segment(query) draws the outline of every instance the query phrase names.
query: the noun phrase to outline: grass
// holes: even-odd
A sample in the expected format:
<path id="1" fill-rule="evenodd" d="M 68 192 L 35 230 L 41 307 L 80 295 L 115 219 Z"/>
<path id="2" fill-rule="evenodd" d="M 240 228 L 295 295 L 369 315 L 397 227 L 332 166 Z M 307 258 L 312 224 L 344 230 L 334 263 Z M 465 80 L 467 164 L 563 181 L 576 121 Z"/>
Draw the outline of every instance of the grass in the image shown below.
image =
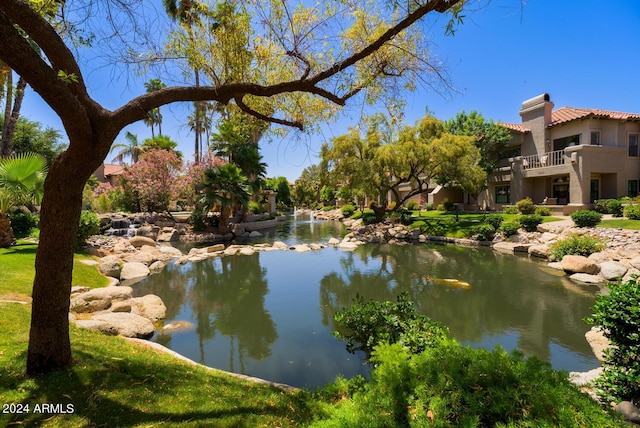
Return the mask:
<path id="1" fill-rule="evenodd" d="M 305 392 L 288 392 L 269 386 L 238 379 L 222 372 L 191 365 L 164 354 L 147 349 L 118 337 L 112 337 L 72 327 L 70 333 L 75 364 L 71 367 L 36 378 L 29 378 L 24 374 L 30 319 L 30 305 L 0 302 L 0 405 L 21 403 L 30 405 L 30 412 L 21 414 L 0 413 L 0 426 L 16 425 L 58 427 L 121 426 L 133 427 L 142 426 L 298 426 L 306 424 L 311 418 Z M 0 250 L 0 299 L 26 300 L 31 292 L 36 245 L 22 242 L 15 247 Z M 85 265 L 77 261 L 88 256 L 77 254 L 72 283 L 94 287 L 106 285 L 106 278 L 100 275 L 95 267 Z M 44 403 L 59 404 L 64 409 L 74 409 L 72 414 L 54 414 L 35 412 L 36 406 Z"/>
<path id="2" fill-rule="evenodd" d="M 640 220 L 620 219 L 606 219 L 608 220 L 603 220 L 596 226 L 603 228 L 619 228 L 633 230 L 640 230 Z"/>

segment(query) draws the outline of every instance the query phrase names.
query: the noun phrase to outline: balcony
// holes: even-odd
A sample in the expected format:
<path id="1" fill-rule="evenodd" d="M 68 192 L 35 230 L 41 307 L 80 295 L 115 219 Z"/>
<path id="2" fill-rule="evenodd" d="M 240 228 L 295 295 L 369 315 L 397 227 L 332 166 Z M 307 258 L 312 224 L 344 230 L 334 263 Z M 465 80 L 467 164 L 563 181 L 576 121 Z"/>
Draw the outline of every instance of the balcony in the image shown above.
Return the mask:
<path id="1" fill-rule="evenodd" d="M 522 156 L 522 164 L 524 170 L 528 170 L 541 168 L 561 165 L 565 164 L 565 150 L 556 150 L 558 151 L 547 152 L 542 154 L 538 154 L 526 156 Z"/>

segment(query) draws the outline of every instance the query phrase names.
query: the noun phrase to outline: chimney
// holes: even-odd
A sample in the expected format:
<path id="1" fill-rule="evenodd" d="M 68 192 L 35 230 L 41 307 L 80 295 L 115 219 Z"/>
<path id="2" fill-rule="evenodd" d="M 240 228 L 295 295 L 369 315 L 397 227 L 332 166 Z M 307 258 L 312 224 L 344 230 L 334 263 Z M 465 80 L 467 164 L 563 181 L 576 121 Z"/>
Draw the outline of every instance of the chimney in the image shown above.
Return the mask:
<path id="1" fill-rule="evenodd" d="M 527 100 L 522 103 L 522 107 L 519 113 L 522 119 L 523 127 L 531 129 L 533 124 L 533 123 L 530 126 L 524 125 L 529 122 L 537 122 L 539 125 L 541 120 L 545 128 L 551 124 L 551 115 L 554 105 L 550 100 L 549 94 L 545 93 Z"/>

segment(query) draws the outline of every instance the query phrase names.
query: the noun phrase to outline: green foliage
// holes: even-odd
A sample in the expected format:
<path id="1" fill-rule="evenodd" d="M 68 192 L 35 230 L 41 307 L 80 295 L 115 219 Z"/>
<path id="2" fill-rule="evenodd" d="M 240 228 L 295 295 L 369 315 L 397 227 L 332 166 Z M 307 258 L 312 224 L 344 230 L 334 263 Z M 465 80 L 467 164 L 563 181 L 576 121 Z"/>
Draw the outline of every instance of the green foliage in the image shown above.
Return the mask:
<path id="1" fill-rule="evenodd" d="M 483 222 L 490 224 L 495 230 L 499 229 L 500 225 L 503 223 L 504 219 L 503 215 L 497 214 L 489 214 L 484 217 Z"/>
<path id="2" fill-rule="evenodd" d="M 253 201 L 249 201 L 248 206 L 248 210 L 253 214 L 259 214 L 264 212 L 263 206 L 259 202 Z"/>
<path id="3" fill-rule="evenodd" d="M 108 193 L 102 193 L 96 198 L 91 202 L 91 205 L 94 210 L 99 213 L 103 213 L 112 212 L 114 207 L 113 201 L 111 199 Z"/>
<path id="4" fill-rule="evenodd" d="M 510 221 L 508 222 L 504 222 L 501 224 L 499 229 L 502 234 L 506 237 L 513 235 L 517 233 L 519 228 L 520 228 L 520 222 Z"/>
<path id="5" fill-rule="evenodd" d="M 520 211 L 517 206 L 507 206 L 503 208 L 503 214 L 520 214 Z"/>
<path id="6" fill-rule="evenodd" d="M 623 215 L 623 207 L 622 202 L 616 199 L 612 199 L 607 202 L 607 211 L 615 217 L 622 217 Z"/>
<path id="7" fill-rule="evenodd" d="M 519 219 L 520 224 L 523 229 L 528 232 L 532 232 L 536 231 L 538 225 L 543 222 L 542 216 L 534 214 L 530 214 L 526 215 L 522 215 Z"/>
<path id="8" fill-rule="evenodd" d="M 601 327 L 604 334 L 610 341 L 611 347 L 607 349 L 603 363 L 604 373 L 596 380 L 595 391 L 605 402 L 625 400 L 629 400 L 637 403 L 640 398 L 640 361 L 638 357 L 640 353 L 640 332 L 637 328 L 640 324 L 640 285 L 637 276 L 628 281 L 615 284 L 609 284 L 610 294 L 597 296 L 595 304 L 592 308 L 594 314 L 585 321 Z"/>
<path id="9" fill-rule="evenodd" d="M 11 227 L 16 238 L 22 238 L 30 235 L 33 228 L 38 228 L 39 222 L 39 215 L 31 213 L 27 213 L 20 211 L 15 212 L 9 215 Z"/>
<path id="10" fill-rule="evenodd" d="M 347 204 L 341 207 L 341 212 L 343 216 L 348 218 L 352 216 L 355 212 L 356 211 L 356 207 L 350 204 Z"/>
<path id="11" fill-rule="evenodd" d="M 412 223 L 413 221 L 412 216 L 412 212 L 406 209 L 402 208 L 398 208 L 397 210 L 393 211 L 390 217 L 394 222 L 398 222 L 404 225 L 408 225 Z"/>
<path id="12" fill-rule="evenodd" d="M 93 212 L 84 210 L 81 213 L 76 243 L 76 248 L 82 248 L 86 242 L 87 238 L 100 232 L 100 220 L 97 214 Z"/>
<path id="13" fill-rule="evenodd" d="M 438 206 L 439 211 L 441 206 L 445 212 L 450 212 L 455 210 L 455 203 L 451 201 L 447 198 L 446 198 L 442 201 L 441 205 Z"/>
<path id="14" fill-rule="evenodd" d="M 328 203 L 334 200 L 335 198 L 336 193 L 334 188 L 326 185 L 321 188 L 320 193 L 320 200 L 325 203 Z"/>
<path id="15" fill-rule="evenodd" d="M 356 211 L 352 214 L 351 218 L 355 220 L 361 219 L 363 215 L 363 211 L 359 210 L 357 211 Z M 375 214 L 374 215 L 375 217 Z"/>
<path id="16" fill-rule="evenodd" d="M 516 206 L 521 214 L 525 214 L 526 215 L 535 213 L 535 206 L 531 198 L 528 197 L 523 199 L 516 202 Z"/>
<path id="17" fill-rule="evenodd" d="M 552 370 L 549 364 L 534 358 L 526 358 L 519 352 L 508 353 L 500 348 L 491 351 L 465 347 L 451 339 L 416 355 L 400 344 L 384 344 L 376 347 L 371 358 L 375 366 L 371 374 L 371 382 L 365 385 L 359 377 L 351 384 L 343 382 L 333 389 L 335 405 L 326 409 L 327 419 L 316 423 L 314 427 L 487 427 L 614 427 L 623 425 L 607 413 L 593 400 L 570 383 L 565 373 Z"/>
<path id="18" fill-rule="evenodd" d="M 409 200 L 406 205 L 406 208 L 411 211 L 414 211 L 419 209 L 419 203 L 416 201 L 412 199 L 413 200 Z"/>
<path id="19" fill-rule="evenodd" d="M 412 353 L 418 353 L 443 341 L 447 336 L 447 329 L 430 320 L 427 316 L 418 314 L 407 293 L 404 292 L 397 297 L 397 302 L 386 301 L 382 302 L 374 301 L 365 302 L 362 296 L 357 295 L 350 309 L 344 309 L 336 314 L 334 318 L 344 331 L 333 333 L 339 338 L 347 341 L 347 351 L 353 353 L 357 351 L 363 351 L 369 359 L 375 346 L 382 343 L 400 343 Z"/>
<path id="20" fill-rule="evenodd" d="M 572 234 L 565 238 L 554 242 L 550 247 L 551 254 L 555 260 L 561 260 L 566 255 L 577 255 L 588 256 L 593 253 L 601 251 L 605 249 L 605 244 L 603 240 L 587 235 Z"/>
<path id="21" fill-rule="evenodd" d="M 542 216 L 550 216 L 551 214 L 551 209 L 545 206 L 537 206 L 535 209 L 534 213 L 537 215 Z"/>
<path id="22" fill-rule="evenodd" d="M 624 216 L 632 220 L 640 220 L 640 205 L 628 205 L 624 207 Z"/>
<path id="23" fill-rule="evenodd" d="M 61 153 L 65 149 L 65 144 L 60 141 L 62 138 L 60 131 L 48 126 L 43 130 L 41 123 L 28 120 L 26 117 L 20 116 L 17 122 L 15 133 L 13 137 L 12 148 L 15 153 L 35 153 L 40 155 L 46 159 L 46 164 L 50 165 L 54 157 Z M 4 122 L 4 116 L 0 114 L 0 132 Z"/>
<path id="24" fill-rule="evenodd" d="M 577 227 L 594 227 L 600 222 L 602 218 L 602 214 L 595 211 L 589 210 L 579 210 L 571 214 L 571 217 Z"/>
<path id="25" fill-rule="evenodd" d="M 206 214 L 201 210 L 195 209 L 189 217 L 188 222 L 193 226 L 193 230 L 198 232 L 206 230 L 208 224 L 208 220 Z"/>
<path id="26" fill-rule="evenodd" d="M 362 214 L 361 219 L 362 217 L 363 224 L 367 225 L 376 223 L 376 216 L 372 209 L 367 209 L 362 212 Z"/>
<path id="27" fill-rule="evenodd" d="M 469 231 L 470 237 L 479 241 L 487 241 L 492 240 L 495 234 L 496 229 L 492 224 L 488 223 L 482 223 L 475 226 L 471 227 Z"/>

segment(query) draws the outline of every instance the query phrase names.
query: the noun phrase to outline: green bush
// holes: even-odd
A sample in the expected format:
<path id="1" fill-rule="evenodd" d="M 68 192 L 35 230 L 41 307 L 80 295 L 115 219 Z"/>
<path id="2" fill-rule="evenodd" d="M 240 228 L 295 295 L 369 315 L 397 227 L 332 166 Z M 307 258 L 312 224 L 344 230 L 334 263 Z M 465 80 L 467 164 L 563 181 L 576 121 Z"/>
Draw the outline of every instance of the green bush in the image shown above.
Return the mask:
<path id="1" fill-rule="evenodd" d="M 513 235 L 517 233 L 519 228 L 520 228 L 520 223 L 514 221 L 510 221 L 508 222 L 504 222 L 501 224 L 499 229 L 502 234 L 506 237 Z"/>
<path id="2" fill-rule="evenodd" d="M 423 208 L 424 210 L 431 211 L 433 210 L 433 205 L 432 203 L 428 203 L 423 206 Z"/>
<path id="3" fill-rule="evenodd" d="M 442 206 L 443 206 L 445 211 L 448 212 L 454 211 L 456 208 L 456 207 L 455 203 L 446 198 L 442 201 Z"/>
<path id="4" fill-rule="evenodd" d="M 39 224 L 39 217 L 37 214 L 27 213 L 20 211 L 9 215 L 11 227 L 16 238 L 21 238 L 29 236 L 33 228 L 38 228 Z"/>
<path id="5" fill-rule="evenodd" d="M 398 222 L 404 225 L 408 225 L 412 223 L 412 212 L 403 208 L 399 208 L 393 212 L 392 213 L 390 217 L 394 222 Z"/>
<path id="6" fill-rule="evenodd" d="M 602 218 L 602 214 L 592 210 L 579 210 L 571 214 L 571 217 L 577 227 L 594 227 L 600 222 Z"/>
<path id="7" fill-rule="evenodd" d="M 474 226 L 469 229 L 469 236 L 479 241 L 487 241 L 492 240 L 495 234 L 495 227 L 488 223 L 481 223 L 475 226 Z"/>
<path id="8" fill-rule="evenodd" d="M 206 215 L 199 210 L 194 210 L 191 214 L 187 222 L 192 225 L 194 231 L 200 232 L 206 230 L 207 226 L 207 220 Z"/>
<path id="9" fill-rule="evenodd" d="M 592 307 L 593 315 L 585 320 L 589 323 L 601 327 L 604 334 L 610 341 L 611 347 L 606 350 L 603 364 L 604 372 L 595 382 L 595 392 L 601 397 L 604 402 L 627 400 L 637 403 L 640 398 L 640 345 L 640 332 L 637 328 L 640 324 L 640 314 L 638 300 L 640 293 L 640 284 L 637 277 L 628 281 L 615 284 L 609 284 L 610 294 L 597 296 L 595 305 Z"/>
<path id="10" fill-rule="evenodd" d="M 367 384 L 360 376 L 351 381 L 341 381 L 330 390 L 325 388 L 333 396 L 324 398 L 331 403 L 325 407 L 326 420 L 316 420 L 312 427 L 366 427 L 371 428 L 394 427 L 606 427 L 623 426 L 622 422 L 609 415 L 592 399 L 572 385 L 565 373 L 552 370 L 549 364 L 534 358 L 527 358 L 518 352 L 509 353 L 499 348 L 493 350 L 473 349 L 451 340 L 416 355 L 399 343 L 377 345 L 372 357 L 375 367 Z"/>
<path id="11" fill-rule="evenodd" d="M 593 253 L 601 251 L 605 249 L 605 244 L 603 240 L 587 235 L 572 234 L 565 238 L 557 241 L 550 245 L 550 253 L 554 259 L 559 261 L 566 255 L 581 255 L 586 257 Z"/>
<path id="12" fill-rule="evenodd" d="M 532 232 L 536 231 L 538 225 L 543 222 L 542 216 L 534 214 L 529 214 L 527 215 L 523 215 L 519 218 L 519 222 L 521 226 L 524 230 L 528 232 Z"/>
<path id="13" fill-rule="evenodd" d="M 623 207 L 622 202 L 616 199 L 612 199 L 607 201 L 607 212 L 615 217 L 622 217 L 623 215 Z"/>
<path id="14" fill-rule="evenodd" d="M 76 242 L 76 247 L 80 248 L 85 245 L 87 238 L 100 232 L 100 220 L 97 214 L 93 212 L 84 210 L 81 213 L 78 232 Z"/>
<path id="15" fill-rule="evenodd" d="M 535 206 L 531 198 L 527 197 L 527 198 L 520 200 L 516 202 L 516 206 L 521 214 L 534 214 L 535 210 Z"/>
<path id="16" fill-rule="evenodd" d="M 369 210 L 365 210 L 362 214 L 362 220 L 363 224 L 367 225 L 371 224 L 376 223 L 376 216 L 374 211 L 370 209 Z"/>
<path id="17" fill-rule="evenodd" d="M 498 214 L 489 214 L 485 216 L 484 217 L 483 222 L 487 223 L 493 226 L 493 227 L 496 231 L 504 221 L 504 217 L 502 215 Z"/>
<path id="18" fill-rule="evenodd" d="M 248 210 L 253 214 L 260 214 L 264 212 L 263 205 L 256 201 L 249 201 Z"/>
<path id="19" fill-rule="evenodd" d="M 356 210 L 355 206 L 354 206 L 351 204 L 345 204 L 345 205 L 341 207 L 341 212 L 344 217 L 348 218 L 352 216 Z"/>
<path id="20" fill-rule="evenodd" d="M 381 302 L 372 300 L 365 302 L 362 296 L 357 295 L 350 309 L 344 309 L 333 316 L 342 330 L 333 333 L 336 337 L 347 341 L 346 350 L 351 353 L 362 351 L 366 354 L 367 358 L 371 357 L 374 347 L 381 343 L 401 343 L 413 353 L 419 353 L 442 342 L 447 336 L 447 329 L 430 320 L 427 316 L 418 314 L 413 304 L 409 299 L 407 292 L 403 292 L 397 298 L 396 302 L 386 301 Z"/>
<path id="21" fill-rule="evenodd" d="M 545 206 L 537 206 L 535 209 L 534 213 L 537 215 L 542 216 L 550 216 L 551 214 L 551 209 Z"/>
<path id="22" fill-rule="evenodd" d="M 352 214 L 351 218 L 355 220 L 362 218 L 363 214 L 363 211 L 359 210 Z"/>
<path id="23" fill-rule="evenodd" d="M 503 214 L 520 214 L 518 207 L 514 206 L 507 206 L 502 209 Z"/>
<path id="24" fill-rule="evenodd" d="M 609 200 L 607 199 L 600 199 L 594 201 L 594 211 L 604 214 L 609 214 L 607 205 Z"/>
<path id="25" fill-rule="evenodd" d="M 632 220 L 640 220 L 640 205 L 628 205 L 624 207 L 624 216 Z"/>
<path id="26" fill-rule="evenodd" d="M 409 200 L 406 205 L 406 208 L 411 211 L 414 211 L 419 209 L 419 204 L 417 201 L 413 200 Z"/>

